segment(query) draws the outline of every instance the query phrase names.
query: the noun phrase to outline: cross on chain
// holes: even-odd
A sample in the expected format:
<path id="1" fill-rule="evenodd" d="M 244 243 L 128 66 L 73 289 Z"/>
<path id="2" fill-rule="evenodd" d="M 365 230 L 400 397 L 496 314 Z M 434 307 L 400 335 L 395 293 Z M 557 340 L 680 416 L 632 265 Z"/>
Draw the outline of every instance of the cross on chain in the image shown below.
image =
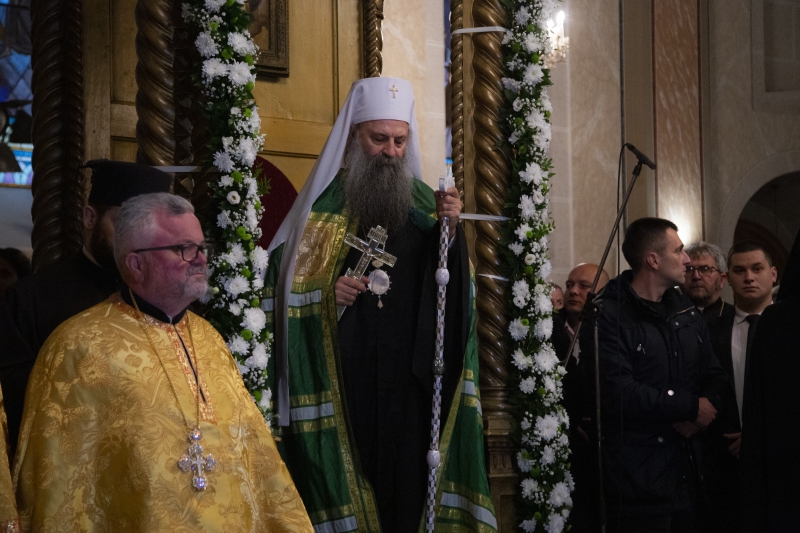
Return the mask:
<path id="1" fill-rule="evenodd" d="M 344 240 L 345 244 L 357 249 L 363 253 L 355 269 L 348 268 L 344 276 L 360 281 L 371 260 L 376 259 L 389 266 L 393 266 L 398 258 L 384 251 L 384 247 L 387 239 L 387 234 L 385 229 L 379 226 L 370 229 L 367 236 L 368 241 L 365 241 L 350 233 L 347 234 Z M 346 306 L 339 306 L 337 315 L 341 318 Z"/>
<path id="2" fill-rule="evenodd" d="M 394 83 L 390 89 L 389 89 L 393 94 L 393 99 L 397 98 L 396 97 L 397 92 L 399 92 L 399 90 Z"/>
<path id="3" fill-rule="evenodd" d="M 192 485 L 196 490 L 201 491 L 205 490 L 208 485 L 208 480 L 204 473 L 213 471 L 216 464 L 216 461 L 211 454 L 203 458 L 203 449 L 199 442 L 202 438 L 202 433 L 197 429 L 193 429 L 188 436 L 191 443 L 187 450 L 189 455 L 183 455 L 178 462 L 179 467 L 184 473 L 192 472 Z"/>

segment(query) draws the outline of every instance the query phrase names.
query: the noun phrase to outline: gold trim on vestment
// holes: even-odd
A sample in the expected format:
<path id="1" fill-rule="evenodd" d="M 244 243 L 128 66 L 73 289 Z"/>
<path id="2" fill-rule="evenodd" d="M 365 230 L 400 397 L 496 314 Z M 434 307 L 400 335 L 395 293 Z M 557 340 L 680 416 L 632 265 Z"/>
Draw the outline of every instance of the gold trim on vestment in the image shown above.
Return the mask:
<path id="1" fill-rule="evenodd" d="M 290 396 L 290 407 L 300 407 L 305 406 L 320 405 L 331 402 L 331 391 L 321 391 L 323 392 L 312 394 Z"/>
<path id="2" fill-rule="evenodd" d="M 494 506 L 490 497 L 477 493 L 462 485 L 458 485 L 452 482 L 445 481 L 443 485 L 442 491 L 445 492 L 457 494 L 465 497 L 471 501 L 472 503 L 485 508 L 490 509 Z"/>
<path id="3" fill-rule="evenodd" d="M 347 229 L 347 216 L 336 214 L 311 212 L 299 244 L 296 259 L 292 290 L 296 294 L 306 293 L 313 290 L 328 288 L 331 284 L 334 267 L 339 255 L 336 251 L 341 249 Z"/>
<path id="4" fill-rule="evenodd" d="M 190 326 L 189 316 L 191 312 L 187 311 L 179 323 L 174 326 L 160 321 L 144 313 L 140 314 L 145 326 L 163 331 L 167 336 L 175 356 L 182 368 L 184 376 L 194 398 L 198 398 L 197 385 L 198 381 L 203 391 L 209 390 L 202 373 L 196 367 L 197 375 L 197 381 L 187 358 L 186 350 L 196 362 L 197 356 L 194 350 L 193 342 L 186 342 L 187 339 L 194 339 Z M 200 420 L 216 423 L 217 421 L 210 395 L 204 392 L 205 401 L 199 401 Z M 138 322 L 140 318 L 134 311 L 118 294 L 112 296 L 113 304 L 124 313 Z M 152 344 L 151 349 L 156 350 L 156 346 Z"/>
<path id="5" fill-rule="evenodd" d="M 309 513 L 312 523 L 318 524 L 352 516 L 354 515 L 353 506 L 351 505 L 347 505 L 335 508 L 331 508 Z"/>
<path id="6" fill-rule="evenodd" d="M 463 378 L 466 380 L 470 381 L 474 381 L 474 374 L 473 370 L 469 369 L 464 369 L 463 374 Z"/>
<path id="7" fill-rule="evenodd" d="M 292 420 L 291 424 L 294 433 L 307 433 L 318 432 L 333 427 L 336 423 L 334 416 L 327 416 L 320 419 L 296 421 Z"/>
<path id="8" fill-rule="evenodd" d="M 453 524 L 441 523 L 437 521 L 435 528 L 437 533 L 443 532 L 448 533 L 464 533 L 464 524 L 466 523 L 473 527 L 470 530 L 476 533 L 496 533 L 495 529 L 474 517 L 469 511 L 460 508 L 448 507 L 443 507 L 440 511 L 438 517 L 447 520 L 451 520 L 459 523 Z"/>
<path id="9" fill-rule="evenodd" d="M 291 318 L 304 318 L 308 316 L 312 316 L 321 314 L 321 303 L 313 303 L 308 305 L 300 307 L 296 307 L 288 306 L 288 316 Z"/>

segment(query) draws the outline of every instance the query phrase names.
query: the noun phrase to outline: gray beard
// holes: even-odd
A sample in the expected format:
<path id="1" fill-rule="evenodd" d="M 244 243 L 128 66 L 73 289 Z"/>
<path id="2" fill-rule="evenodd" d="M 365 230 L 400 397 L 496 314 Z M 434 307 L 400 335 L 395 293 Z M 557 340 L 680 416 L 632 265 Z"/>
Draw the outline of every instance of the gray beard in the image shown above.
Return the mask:
<path id="1" fill-rule="evenodd" d="M 352 137 L 348 145 L 345 156 L 347 171 L 344 175 L 343 186 L 345 205 L 351 214 L 359 218 L 362 226 L 367 230 L 379 225 L 386 229 L 388 234 L 393 234 L 399 231 L 406 223 L 409 211 L 413 206 L 413 179 L 406 157 L 391 157 L 380 154 L 373 156 L 366 155 L 356 137 Z"/>

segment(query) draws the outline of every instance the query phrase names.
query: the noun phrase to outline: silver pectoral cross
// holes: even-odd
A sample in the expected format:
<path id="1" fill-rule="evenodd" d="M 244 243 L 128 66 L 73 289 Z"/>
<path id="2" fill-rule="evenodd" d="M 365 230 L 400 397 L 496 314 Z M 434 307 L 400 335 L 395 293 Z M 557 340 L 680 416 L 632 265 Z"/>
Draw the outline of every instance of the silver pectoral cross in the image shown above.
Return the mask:
<path id="1" fill-rule="evenodd" d="M 346 244 L 363 252 L 355 269 L 348 268 L 344 276 L 360 281 L 364 274 L 370 262 L 374 259 L 389 266 L 394 266 L 397 258 L 383 250 L 388 236 L 385 229 L 379 226 L 370 229 L 367 236 L 367 242 L 350 233 L 347 234 L 344 241 Z M 340 319 L 347 306 L 338 306 L 338 316 Z"/>
<path id="2" fill-rule="evenodd" d="M 184 473 L 192 472 L 192 485 L 196 490 L 201 491 L 205 490 L 208 485 L 208 479 L 205 474 L 214 470 L 216 461 L 211 454 L 203 458 L 203 449 L 201 444 L 202 434 L 199 429 L 195 428 L 190 431 L 188 438 L 191 443 L 187 450 L 189 455 L 183 455 L 178 462 L 179 467 Z"/>

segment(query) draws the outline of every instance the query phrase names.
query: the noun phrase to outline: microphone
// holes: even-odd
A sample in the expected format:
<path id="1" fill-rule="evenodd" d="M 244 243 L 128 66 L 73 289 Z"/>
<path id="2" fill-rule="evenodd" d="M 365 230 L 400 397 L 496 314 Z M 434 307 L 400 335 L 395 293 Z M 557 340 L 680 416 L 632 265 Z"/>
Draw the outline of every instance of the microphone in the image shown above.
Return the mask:
<path id="1" fill-rule="evenodd" d="M 656 164 L 643 153 L 639 150 L 633 145 L 627 142 L 624 146 L 628 148 L 637 158 L 639 161 L 654 170 L 656 169 Z"/>

